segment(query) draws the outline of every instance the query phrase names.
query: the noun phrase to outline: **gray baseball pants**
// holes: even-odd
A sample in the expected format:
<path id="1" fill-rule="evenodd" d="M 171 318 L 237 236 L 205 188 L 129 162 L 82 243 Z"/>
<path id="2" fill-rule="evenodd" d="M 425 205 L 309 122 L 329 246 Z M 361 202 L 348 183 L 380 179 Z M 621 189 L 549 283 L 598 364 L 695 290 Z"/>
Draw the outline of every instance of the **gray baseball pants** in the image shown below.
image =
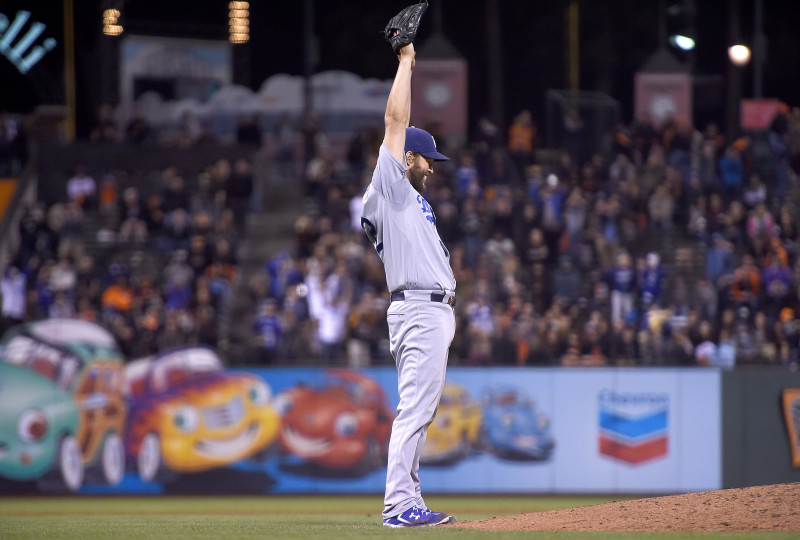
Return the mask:
<path id="1" fill-rule="evenodd" d="M 390 350 L 397 364 L 399 401 L 396 417 L 393 423 L 388 453 L 387 477 L 383 517 L 387 518 L 397 516 L 413 506 L 426 508 L 421 492 L 420 479 L 418 474 L 421 451 L 426 438 L 428 427 L 433 420 L 444 386 L 449 348 L 455 333 L 455 316 L 452 308 L 448 304 L 422 299 L 391 302 L 387 313 L 390 339 Z"/>

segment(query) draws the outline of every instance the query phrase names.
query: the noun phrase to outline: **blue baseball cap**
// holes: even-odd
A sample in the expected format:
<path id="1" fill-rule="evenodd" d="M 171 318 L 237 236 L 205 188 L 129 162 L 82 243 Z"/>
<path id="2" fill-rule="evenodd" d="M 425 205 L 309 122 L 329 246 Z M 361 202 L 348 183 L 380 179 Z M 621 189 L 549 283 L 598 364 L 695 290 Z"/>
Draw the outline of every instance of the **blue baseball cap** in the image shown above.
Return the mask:
<path id="1" fill-rule="evenodd" d="M 450 159 L 437 151 L 435 140 L 433 136 L 427 131 L 412 126 L 406 128 L 405 137 L 405 152 L 411 151 L 422 155 L 427 158 L 431 158 L 435 161 L 446 161 Z"/>

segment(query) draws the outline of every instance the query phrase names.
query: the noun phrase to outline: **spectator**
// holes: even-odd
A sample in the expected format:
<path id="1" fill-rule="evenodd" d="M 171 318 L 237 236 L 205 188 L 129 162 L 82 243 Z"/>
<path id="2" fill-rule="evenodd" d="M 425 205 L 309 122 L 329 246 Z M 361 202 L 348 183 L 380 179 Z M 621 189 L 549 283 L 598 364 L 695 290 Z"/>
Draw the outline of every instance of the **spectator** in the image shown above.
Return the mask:
<path id="1" fill-rule="evenodd" d="M 586 159 L 587 133 L 586 127 L 584 121 L 578 108 L 572 107 L 565 110 L 563 118 L 564 140 L 563 146 L 565 150 L 570 156 L 573 162 L 578 163 L 583 163 Z"/>
<path id="2" fill-rule="evenodd" d="M 188 251 L 179 249 L 172 252 L 170 261 L 164 269 L 163 274 L 163 279 L 165 283 L 176 282 L 192 282 L 195 276 L 194 269 L 187 263 L 188 255 Z"/>
<path id="3" fill-rule="evenodd" d="M 254 183 L 252 167 L 249 161 L 245 159 L 237 159 L 234 164 L 232 172 L 227 178 L 224 185 L 224 189 L 226 206 L 233 211 L 236 225 L 239 230 L 244 230 L 245 219 L 248 214 L 254 191 Z"/>
<path id="4" fill-rule="evenodd" d="M 492 308 L 485 292 L 479 292 L 475 297 L 474 301 L 469 303 L 466 308 L 468 334 L 470 337 L 470 346 L 467 352 L 467 362 L 471 365 L 490 365 L 492 356 L 491 345 L 492 333 L 494 329 L 494 320 Z"/>
<path id="5" fill-rule="evenodd" d="M 256 337 L 256 349 L 254 354 L 259 364 L 266 365 L 271 365 L 275 363 L 279 360 L 284 338 L 284 329 L 283 324 L 278 314 L 278 307 L 276 302 L 270 299 L 263 302 L 259 309 L 259 312 L 253 323 L 253 327 Z"/>
<path id="6" fill-rule="evenodd" d="M 47 316 L 50 318 L 73 318 L 75 315 L 75 305 L 65 293 L 61 292 L 57 292 L 54 296 L 53 301 L 49 308 Z"/>
<path id="7" fill-rule="evenodd" d="M 768 316 L 772 319 L 776 319 L 781 309 L 788 306 L 788 302 L 791 283 L 791 272 L 788 266 L 778 257 L 773 257 L 768 265 L 763 272 L 763 279 L 766 296 L 764 300 L 764 308 Z"/>
<path id="8" fill-rule="evenodd" d="M 700 278 L 697 282 L 695 288 L 695 292 L 691 297 L 691 302 L 690 307 L 697 312 L 702 319 L 710 321 L 717 319 L 718 311 L 718 292 L 716 287 L 707 279 Z"/>
<path id="9" fill-rule="evenodd" d="M 557 260 L 559 243 L 563 229 L 563 203 L 565 196 L 563 187 L 560 185 L 558 177 L 553 174 L 547 175 L 546 184 L 539 193 L 538 199 L 538 203 L 540 211 L 542 227 L 549 254 L 549 261 Z"/>
<path id="10" fill-rule="evenodd" d="M 176 274 L 169 280 L 165 284 L 165 306 L 168 313 L 172 311 L 185 311 L 189 309 L 192 296 L 192 282 L 188 280 L 186 276 L 180 274 Z"/>
<path id="11" fill-rule="evenodd" d="M 567 243 L 566 250 L 567 253 L 574 263 L 579 262 L 585 227 L 587 222 L 588 204 L 588 199 L 579 187 L 574 187 L 570 192 L 565 203 L 564 215 L 566 238 Z"/>
<path id="12" fill-rule="evenodd" d="M 767 196 L 766 187 L 761 180 L 760 176 L 756 174 L 751 174 L 748 183 L 743 192 L 743 200 L 748 210 L 751 210 L 759 204 L 767 202 Z"/>
<path id="13" fill-rule="evenodd" d="M 719 177 L 719 183 L 723 200 L 728 203 L 741 197 L 744 181 L 745 171 L 741 156 L 742 141 L 737 141 L 726 148 L 724 155 L 720 158 L 718 163 Z"/>
<path id="14" fill-rule="evenodd" d="M 470 152 L 466 151 L 459 154 L 459 163 L 455 173 L 455 187 L 459 198 L 473 197 L 478 199 L 482 194 L 479 173 L 476 167 L 474 157 Z"/>
<path id="15" fill-rule="evenodd" d="M 76 202 L 70 202 L 63 204 L 57 204 L 52 206 L 49 216 L 50 226 L 52 230 L 58 234 L 59 240 L 57 255 L 61 258 L 70 258 L 74 260 L 80 257 L 83 253 L 85 249 L 83 238 L 85 218 L 85 214 L 83 208 Z"/>
<path id="16" fill-rule="evenodd" d="M 647 309 L 651 303 L 660 304 L 663 292 L 664 272 L 660 262 L 660 257 L 656 252 L 651 252 L 647 254 L 645 266 L 639 278 L 640 279 L 641 301 L 643 309 Z"/>
<path id="17" fill-rule="evenodd" d="M 774 180 L 774 197 L 779 201 L 783 201 L 790 187 L 791 170 L 790 161 L 790 152 L 788 138 L 790 127 L 789 121 L 786 113 L 782 111 L 772 119 L 768 134 L 768 138 L 770 151 L 770 164 Z"/>
<path id="18" fill-rule="evenodd" d="M 637 181 L 637 174 L 636 167 L 626 152 L 619 152 L 609 167 L 609 179 L 612 189 L 616 189 L 621 184 Z"/>
<path id="19" fill-rule="evenodd" d="M 27 143 L 24 129 L 22 124 L 13 116 L 8 111 L 2 110 L 0 113 L 0 177 L 7 176 L 16 176 L 20 174 L 24 165 L 27 160 Z"/>
<path id="20" fill-rule="evenodd" d="M 730 243 L 719 233 L 715 233 L 712 237 L 712 243 L 707 252 L 706 263 L 706 275 L 710 283 L 717 287 L 721 287 L 725 284 L 723 281 L 733 274 L 734 266 L 734 259 L 732 249 Z"/>
<path id="21" fill-rule="evenodd" d="M 461 212 L 461 229 L 458 235 L 462 238 L 464 245 L 464 250 L 465 262 L 467 266 L 474 267 L 477 263 L 478 256 L 483 251 L 484 245 L 484 241 L 482 235 L 482 222 L 477 201 L 472 198 L 468 198 L 463 201 Z"/>
<path id="22" fill-rule="evenodd" d="M 758 203 L 750 213 L 747 219 L 747 232 L 748 246 L 751 253 L 760 258 L 764 255 L 768 247 L 770 238 L 777 234 L 775 221 L 772 215 L 767 209 L 766 204 Z"/>
<path id="23" fill-rule="evenodd" d="M 338 264 L 332 273 L 322 269 L 310 274 L 306 280 L 309 298 L 309 310 L 311 317 L 315 319 L 317 330 L 317 338 L 320 348 L 320 356 L 324 362 L 331 364 L 336 363 L 342 359 L 345 351 L 345 344 L 347 316 L 352 296 L 352 286 L 347 276 L 343 265 Z"/>
<path id="24" fill-rule="evenodd" d="M 11 327 L 21 323 L 25 320 L 27 312 L 27 297 L 26 293 L 27 279 L 17 266 L 11 265 L 7 267 L 0 284 L 0 294 L 2 294 L 2 325 L 0 328 L 0 336 Z"/>
<path id="25" fill-rule="evenodd" d="M 147 141 L 151 135 L 151 127 L 148 121 L 138 108 L 134 108 L 128 121 L 125 127 L 125 139 L 128 143 L 135 144 L 141 144 Z"/>
<path id="26" fill-rule="evenodd" d="M 105 324 L 110 324 L 122 315 L 123 318 L 129 315 L 133 307 L 134 297 L 134 292 L 130 284 L 129 278 L 124 274 L 120 273 L 115 278 L 113 284 L 106 288 L 101 297 L 102 315 L 102 319 Z"/>
<path id="27" fill-rule="evenodd" d="M 66 258 L 60 258 L 52 268 L 49 275 L 48 287 L 54 295 L 61 295 L 65 296 L 67 300 L 72 301 L 75 295 L 75 290 L 77 282 L 77 276 L 70 259 Z"/>
<path id="28" fill-rule="evenodd" d="M 75 174 L 67 181 L 67 190 L 68 200 L 75 203 L 85 210 L 93 209 L 96 202 L 96 183 L 93 177 L 88 174 L 88 170 L 86 166 L 81 165 L 75 168 Z"/>
<path id="29" fill-rule="evenodd" d="M 633 269 L 630 255 L 625 252 L 621 252 L 617 257 L 616 265 L 609 272 L 606 278 L 610 288 L 611 312 L 611 324 L 614 325 L 620 320 L 625 318 L 634 308 L 634 293 L 636 286 L 636 277 L 634 267 Z"/>
<path id="30" fill-rule="evenodd" d="M 162 209 L 168 214 L 174 210 L 179 209 L 186 211 L 190 208 L 191 197 L 183 177 L 175 167 L 167 167 L 162 173 L 162 182 L 161 197 Z"/>
<path id="31" fill-rule="evenodd" d="M 177 208 L 166 214 L 163 226 L 163 237 L 166 242 L 163 246 L 169 251 L 187 250 L 193 233 L 191 221 L 191 217 L 185 209 L 181 208 Z"/>
<path id="32" fill-rule="evenodd" d="M 733 276 L 730 289 L 730 296 L 734 307 L 746 307 L 752 311 L 757 308 L 759 304 L 762 285 L 762 277 L 759 269 L 755 264 L 751 255 L 744 255 L 742 259 L 742 264 L 734 270 Z"/>
<path id="33" fill-rule="evenodd" d="M 672 226 L 675 209 L 675 201 L 672 195 L 669 191 L 666 183 L 662 183 L 657 186 L 655 190 L 648 200 L 648 215 L 650 222 L 655 229 L 669 230 Z"/>
<path id="34" fill-rule="evenodd" d="M 520 176 L 524 175 L 525 171 L 529 165 L 533 164 L 534 160 L 534 151 L 537 145 L 537 130 L 533 123 L 530 110 L 522 110 L 515 117 L 509 129 L 508 138 L 508 150 Z"/>
<path id="35" fill-rule="evenodd" d="M 729 369 L 735 365 L 737 351 L 736 348 L 736 341 L 733 335 L 727 330 L 723 329 L 720 333 L 719 341 L 715 355 L 710 357 L 708 364 L 711 366 L 725 368 Z"/>
<path id="36" fill-rule="evenodd" d="M 369 289 L 364 291 L 348 316 L 347 363 L 349 367 L 356 368 L 368 366 L 372 360 L 381 357 L 380 347 L 385 319 L 384 313 L 387 307 L 387 302 L 375 294 L 373 290 Z"/>

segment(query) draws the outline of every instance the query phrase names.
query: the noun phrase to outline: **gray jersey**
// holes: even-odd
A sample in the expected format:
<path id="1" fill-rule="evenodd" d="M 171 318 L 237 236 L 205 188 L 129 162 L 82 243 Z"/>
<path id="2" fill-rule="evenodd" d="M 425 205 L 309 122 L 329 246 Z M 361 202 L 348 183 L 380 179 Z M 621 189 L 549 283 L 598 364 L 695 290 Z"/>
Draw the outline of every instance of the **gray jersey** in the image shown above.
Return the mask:
<path id="1" fill-rule="evenodd" d="M 388 290 L 392 292 L 403 290 L 425 290 L 454 292 L 456 284 L 449 262 L 449 253 L 438 235 L 435 216 L 432 209 L 423 196 L 415 190 L 405 176 L 407 165 L 399 163 L 382 143 L 371 183 L 363 196 L 362 215 L 361 223 L 368 237 L 373 243 L 384 264 Z"/>

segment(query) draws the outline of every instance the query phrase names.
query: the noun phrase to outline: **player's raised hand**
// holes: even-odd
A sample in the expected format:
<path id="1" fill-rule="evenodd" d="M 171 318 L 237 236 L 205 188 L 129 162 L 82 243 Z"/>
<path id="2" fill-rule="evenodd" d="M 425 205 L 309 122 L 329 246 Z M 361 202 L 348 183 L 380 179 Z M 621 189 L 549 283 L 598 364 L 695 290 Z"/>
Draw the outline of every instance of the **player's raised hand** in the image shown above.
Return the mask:
<path id="1" fill-rule="evenodd" d="M 398 57 L 401 62 L 405 59 L 410 58 L 411 62 L 411 69 L 413 70 L 415 66 L 415 52 L 414 45 L 415 44 L 411 43 L 399 49 Z"/>

